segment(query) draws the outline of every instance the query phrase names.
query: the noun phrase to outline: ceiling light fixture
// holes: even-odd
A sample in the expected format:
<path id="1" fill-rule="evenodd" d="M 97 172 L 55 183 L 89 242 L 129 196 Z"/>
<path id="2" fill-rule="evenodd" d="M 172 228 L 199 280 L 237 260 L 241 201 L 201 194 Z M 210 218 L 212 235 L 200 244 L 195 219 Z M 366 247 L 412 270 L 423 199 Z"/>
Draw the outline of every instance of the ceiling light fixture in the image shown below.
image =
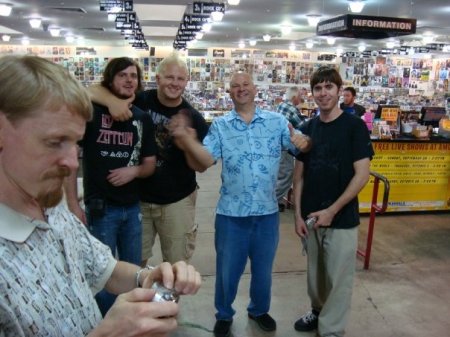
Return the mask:
<path id="1" fill-rule="evenodd" d="M 330 45 L 334 45 L 336 41 L 337 40 L 333 37 L 328 37 L 327 40 L 327 44 Z"/>
<path id="2" fill-rule="evenodd" d="M 30 43 L 30 41 L 28 37 L 23 37 L 21 41 L 22 45 L 29 45 Z"/>
<path id="3" fill-rule="evenodd" d="M 211 13 L 211 17 L 214 22 L 219 22 L 223 19 L 224 13 L 224 12 L 215 11 Z"/>
<path id="4" fill-rule="evenodd" d="M 293 43 L 292 42 L 289 46 L 289 50 L 294 51 L 296 48 L 295 44 Z"/>
<path id="5" fill-rule="evenodd" d="M 364 52 L 366 50 L 366 46 L 363 45 L 359 45 L 361 46 L 358 46 L 358 49 L 360 52 Z"/>
<path id="6" fill-rule="evenodd" d="M 263 34 L 263 39 L 265 42 L 269 42 L 271 40 L 271 36 L 269 34 L 265 34 L 264 36 Z"/>
<path id="7" fill-rule="evenodd" d="M 3 36 L 2 34 L 2 40 L 5 42 L 9 42 L 11 38 L 11 36 L 9 35 L 4 34 Z"/>
<path id="8" fill-rule="evenodd" d="M 342 55 L 344 50 L 342 49 L 344 48 L 338 47 L 336 50 L 336 52 L 337 56 L 341 56 Z"/>
<path id="9" fill-rule="evenodd" d="M 424 35 L 423 35 L 422 39 L 423 43 L 428 44 L 432 43 L 434 40 L 434 36 L 430 34 L 426 34 Z"/>
<path id="10" fill-rule="evenodd" d="M 8 4 L 0 4 L 0 16 L 9 16 L 11 13 L 12 9 L 12 5 Z"/>
<path id="11" fill-rule="evenodd" d="M 65 42 L 72 43 L 75 41 L 75 37 L 71 35 L 66 35 L 65 40 L 67 41 Z"/>
<path id="12" fill-rule="evenodd" d="M 245 48 L 245 43 L 244 42 L 240 42 L 238 46 L 240 47 L 238 48 L 242 48 L 240 49 Z"/>
<path id="13" fill-rule="evenodd" d="M 203 23 L 202 30 L 202 31 L 206 32 L 210 32 L 211 28 L 212 28 L 212 24 L 210 23 L 205 23 L 204 25 Z"/>
<path id="14" fill-rule="evenodd" d="M 281 33 L 284 35 L 290 34 L 292 31 L 292 26 L 288 25 L 282 25 L 281 28 Z"/>
<path id="15" fill-rule="evenodd" d="M 37 29 L 41 26 L 41 24 L 42 20 L 39 18 L 33 18 L 29 20 L 29 23 L 32 28 Z"/>
<path id="16" fill-rule="evenodd" d="M 354 13 L 360 13 L 363 9 L 365 5 L 364 0 L 348 0 L 349 2 L 349 7 L 351 12 Z"/>
<path id="17" fill-rule="evenodd" d="M 313 48 L 314 44 L 312 41 L 307 41 L 305 45 L 307 49 L 309 49 Z"/>
<path id="18" fill-rule="evenodd" d="M 231 5 L 239 5 L 240 1 L 241 0 L 228 0 L 228 4 Z"/>
<path id="19" fill-rule="evenodd" d="M 50 35 L 53 37 L 57 37 L 60 36 L 60 29 L 58 28 L 49 28 Z"/>
<path id="20" fill-rule="evenodd" d="M 257 41 L 253 39 L 249 40 L 249 45 L 251 46 L 255 46 L 257 43 Z"/>
<path id="21" fill-rule="evenodd" d="M 308 14 L 307 17 L 308 22 L 309 26 L 311 26 L 316 27 L 319 22 L 320 22 L 322 15 L 318 14 Z"/>
<path id="22" fill-rule="evenodd" d="M 386 42 L 386 48 L 391 49 L 393 49 L 395 46 L 395 42 L 393 41 L 390 41 Z"/>

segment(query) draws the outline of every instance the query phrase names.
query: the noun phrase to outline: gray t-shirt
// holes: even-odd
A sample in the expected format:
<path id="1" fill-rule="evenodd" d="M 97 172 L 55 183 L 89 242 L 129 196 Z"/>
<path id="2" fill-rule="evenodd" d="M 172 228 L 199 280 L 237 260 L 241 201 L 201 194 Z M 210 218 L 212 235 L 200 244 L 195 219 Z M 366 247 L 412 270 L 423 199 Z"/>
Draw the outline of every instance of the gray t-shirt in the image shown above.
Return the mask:
<path id="1" fill-rule="evenodd" d="M 109 248 L 93 237 L 79 220 L 62 204 L 45 211 L 47 222 L 28 218 L 0 203 L 0 336 L 72 336 L 85 336 L 98 325 L 102 318 L 93 295 L 103 288 L 109 278 L 117 262 L 113 257 Z"/>

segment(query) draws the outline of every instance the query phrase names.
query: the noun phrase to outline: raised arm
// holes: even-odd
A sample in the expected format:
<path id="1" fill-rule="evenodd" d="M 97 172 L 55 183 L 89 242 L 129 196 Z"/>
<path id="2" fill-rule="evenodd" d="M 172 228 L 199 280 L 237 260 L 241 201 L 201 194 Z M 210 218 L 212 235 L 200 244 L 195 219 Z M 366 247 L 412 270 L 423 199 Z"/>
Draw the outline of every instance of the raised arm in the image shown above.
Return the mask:
<path id="1" fill-rule="evenodd" d="M 130 109 L 131 104 L 134 100 L 135 96 L 134 95 L 130 98 L 126 99 L 121 99 L 112 94 L 111 91 L 104 87 L 99 84 L 95 84 L 88 87 L 87 90 L 92 101 L 98 104 L 108 107 L 109 111 L 112 116 L 114 120 L 121 121 L 125 121 L 132 117 L 132 113 Z"/>

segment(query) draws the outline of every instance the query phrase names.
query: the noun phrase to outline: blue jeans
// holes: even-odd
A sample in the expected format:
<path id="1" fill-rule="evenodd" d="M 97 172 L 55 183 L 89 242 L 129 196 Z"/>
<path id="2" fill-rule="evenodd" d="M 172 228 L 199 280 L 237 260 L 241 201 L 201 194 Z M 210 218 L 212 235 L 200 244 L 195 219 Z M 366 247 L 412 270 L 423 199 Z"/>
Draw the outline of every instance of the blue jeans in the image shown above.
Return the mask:
<path id="1" fill-rule="evenodd" d="M 215 227 L 216 269 L 215 300 L 216 320 L 231 320 L 235 312 L 232 305 L 236 296 L 241 275 L 244 271 L 248 258 L 250 259 L 251 267 L 250 302 L 247 309 L 249 314 L 258 316 L 269 312 L 271 299 L 272 269 L 274 259 L 279 239 L 279 212 L 268 215 L 241 217 L 233 217 L 216 214 Z"/>
<path id="2" fill-rule="evenodd" d="M 127 206 L 115 206 L 107 204 L 103 216 L 93 216 L 87 205 L 86 210 L 86 215 L 90 233 L 105 244 L 109 246 L 115 257 L 117 248 L 118 260 L 129 262 L 138 265 L 141 263 L 142 239 L 142 229 L 140 208 L 138 203 Z M 96 299 L 99 306 L 100 310 L 104 316 L 115 301 L 116 296 L 103 290 L 96 295 Z"/>

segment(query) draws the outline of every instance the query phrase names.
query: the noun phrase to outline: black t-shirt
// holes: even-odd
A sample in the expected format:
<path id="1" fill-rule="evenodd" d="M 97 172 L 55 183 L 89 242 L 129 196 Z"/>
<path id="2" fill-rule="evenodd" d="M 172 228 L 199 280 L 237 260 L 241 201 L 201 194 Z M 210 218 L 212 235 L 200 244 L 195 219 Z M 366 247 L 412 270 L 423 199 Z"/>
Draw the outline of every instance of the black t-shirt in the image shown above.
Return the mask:
<path id="1" fill-rule="evenodd" d="M 309 153 L 300 153 L 296 158 L 304 163 L 304 176 L 301 203 L 302 215 L 305 217 L 312 212 L 328 208 L 344 192 L 354 175 L 353 163 L 364 158 L 371 158 L 374 154 L 367 126 L 360 118 L 347 113 L 343 113 L 333 121 L 326 123 L 322 122 L 318 116 L 303 124 L 300 128 L 303 133 L 311 137 L 313 146 Z M 336 228 L 350 228 L 359 225 L 359 207 L 358 198 L 355 197 L 335 215 L 331 227 Z"/>
<path id="2" fill-rule="evenodd" d="M 345 104 L 342 102 L 340 105 L 340 107 L 343 111 L 348 113 L 353 114 L 360 117 L 363 116 L 366 111 L 365 107 L 361 105 L 354 103 L 353 106 L 349 106 Z"/>
<path id="3" fill-rule="evenodd" d="M 139 201 L 138 178 L 124 185 L 115 187 L 106 180 L 110 170 L 123 167 L 139 165 L 144 157 L 156 155 L 156 147 L 152 122 L 148 114 L 134 106 L 132 107 L 133 118 L 124 122 L 113 121 L 107 107 L 99 105 L 94 103 L 93 119 L 86 124 L 85 134 L 80 144 L 83 148 L 83 173 L 84 199 L 86 203 L 92 199 L 102 199 L 114 205 L 125 206 Z"/>
<path id="4" fill-rule="evenodd" d="M 208 130 L 208 126 L 202 115 L 190 105 L 184 98 L 178 107 L 167 107 L 161 104 L 157 97 L 157 89 L 143 91 L 137 95 L 134 104 L 151 115 L 154 126 L 154 131 L 157 147 L 157 163 L 155 172 L 153 175 L 142 180 L 140 184 L 140 193 L 141 201 L 159 204 L 167 204 L 176 202 L 186 197 L 194 191 L 197 186 L 195 171 L 190 168 L 187 163 L 183 152 L 174 144 L 171 136 L 165 126 L 169 121 L 171 117 L 181 111 L 191 118 L 192 126 L 196 131 L 198 139 L 202 141 Z"/>

